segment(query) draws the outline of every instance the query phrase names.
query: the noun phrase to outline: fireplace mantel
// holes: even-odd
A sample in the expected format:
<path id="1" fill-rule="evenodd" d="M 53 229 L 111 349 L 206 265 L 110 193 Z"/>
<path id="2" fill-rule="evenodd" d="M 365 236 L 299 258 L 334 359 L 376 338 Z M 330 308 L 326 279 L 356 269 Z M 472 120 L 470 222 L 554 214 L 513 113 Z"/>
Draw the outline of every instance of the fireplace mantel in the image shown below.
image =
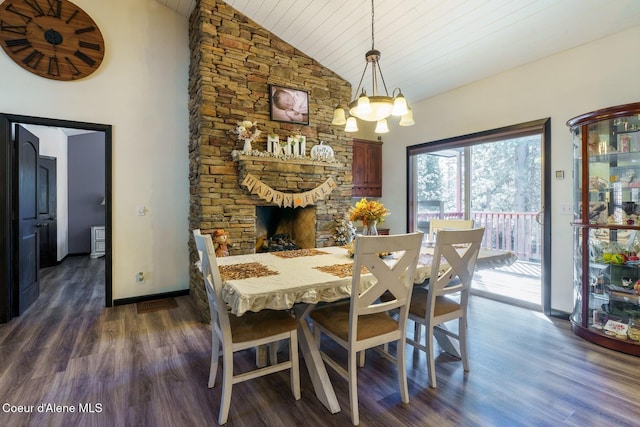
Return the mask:
<path id="1" fill-rule="evenodd" d="M 333 160 L 325 160 L 315 159 L 306 156 L 302 157 L 293 157 L 289 158 L 275 157 L 265 152 L 265 156 L 257 155 L 244 154 L 240 151 L 233 151 L 232 156 L 233 160 L 239 163 L 240 166 L 245 165 L 258 164 L 265 168 L 278 171 L 300 168 L 304 174 L 305 166 L 327 168 L 330 170 L 340 170 L 344 168 L 344 164 Z"/>
<path id="2" fill-rule="evenodd" d="M 243 154 L 234 151 L 233 158 L 238 164 L 238 175 L 239 183 L 242 183 L 248 174 L 253 175 L 277 191 L 297 193 L 313 189 L 331 177 L 335 177 L 339 174 L 343 174 L 345 168 L 343 163 L 332 161 L 325 161 L 299 157 L 286 159 L 267 156 L 258 156 Z"/>

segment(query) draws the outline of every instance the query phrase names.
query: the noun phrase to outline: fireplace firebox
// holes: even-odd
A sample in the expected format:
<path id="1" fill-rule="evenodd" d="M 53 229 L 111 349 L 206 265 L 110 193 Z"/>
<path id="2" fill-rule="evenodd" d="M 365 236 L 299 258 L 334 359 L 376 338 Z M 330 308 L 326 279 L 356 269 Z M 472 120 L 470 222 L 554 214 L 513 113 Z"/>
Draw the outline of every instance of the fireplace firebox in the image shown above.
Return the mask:
<path id="1" fill-rule="evenodd" d="M 315 206 L 311 206 L 294 208 L 287 208 L 275 206 L 256 206 L 256 252 L 263 252 L 315 248 L 316 218 Z"/>

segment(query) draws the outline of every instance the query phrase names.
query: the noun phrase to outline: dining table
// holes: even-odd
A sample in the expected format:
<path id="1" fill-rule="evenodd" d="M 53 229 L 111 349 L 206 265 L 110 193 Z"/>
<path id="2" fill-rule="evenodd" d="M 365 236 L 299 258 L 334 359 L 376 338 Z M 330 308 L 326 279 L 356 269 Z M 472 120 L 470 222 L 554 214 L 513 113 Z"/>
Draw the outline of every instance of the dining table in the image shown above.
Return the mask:
<path id="1" fill-rule="evenodd" d="M 223 282 L 222 295 L 231 312 L 238 317 L 249 311 L 256 312 L 264 309 L 277 310 L 294 310 L 298 323 L 298 342 L 317 397 L 331 413 L 339 413 L 340 407 L 314 337 L 308 315 L 318 303 L 329 303 L 348 298 L 351 294 L 353 259 L 347 246 L 334 246 L 286 251 L 245 254 L 216 258 Z M 476 264 L 476 270 L 512 265 L 518 258 L 513 252 L 481 249 Z M 430 275 L 433 256 L 433 246 L 422 247 L 414 280 L 415 285 L 423 285 Z M 371 285 L 366 276 L 374 280 L 373 275 L 364 274 L 361 284 L 365 288 Z M 442 346 L 443 350 L 456 354 L 456 349 L 445 342 Z M 386 262 L 393 263 L 395 258 L 394 254 L 381 254 Z"/>

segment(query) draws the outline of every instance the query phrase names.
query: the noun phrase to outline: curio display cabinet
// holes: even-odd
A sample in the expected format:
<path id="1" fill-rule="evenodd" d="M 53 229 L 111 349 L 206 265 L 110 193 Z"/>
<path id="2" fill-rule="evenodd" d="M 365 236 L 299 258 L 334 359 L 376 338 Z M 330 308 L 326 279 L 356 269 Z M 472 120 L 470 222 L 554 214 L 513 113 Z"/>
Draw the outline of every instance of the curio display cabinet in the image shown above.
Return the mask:
<path id="1" fill-rule="evenodd" d="M 640 102 L 603 109 L 581 115 L 567 121 L 573 137 L 574 163 L 574 278 L 575 304 L 571 317 L 572 329 L 578 335 L 597 344 L 630 354 L 640 355 Z"/>

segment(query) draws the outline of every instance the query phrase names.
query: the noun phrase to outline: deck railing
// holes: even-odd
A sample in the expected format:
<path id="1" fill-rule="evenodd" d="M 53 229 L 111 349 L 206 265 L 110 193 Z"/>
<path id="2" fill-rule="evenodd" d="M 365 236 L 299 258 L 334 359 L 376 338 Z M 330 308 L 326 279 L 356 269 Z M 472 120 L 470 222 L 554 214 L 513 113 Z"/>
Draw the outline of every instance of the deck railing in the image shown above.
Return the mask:
<path id="1" fill-rule="evenodd" d="M 542 226 L 536 222 L 536 212 L 472 212 L 471 217 L 474 221 L 475 226 L 485 226 L 485 232 L 482 244 L 483 248 L 515 252 L 520 261 L 540 262 L 542 250 Z M 418 215 L 418 227 L 422 229 L 425 224 L 428 230 L 428 220 L 441 217 L 438 212 L 423 212 Z M 444 219 L 458 219 L 463 218 L 463 212 L 443 212 Z"/>

